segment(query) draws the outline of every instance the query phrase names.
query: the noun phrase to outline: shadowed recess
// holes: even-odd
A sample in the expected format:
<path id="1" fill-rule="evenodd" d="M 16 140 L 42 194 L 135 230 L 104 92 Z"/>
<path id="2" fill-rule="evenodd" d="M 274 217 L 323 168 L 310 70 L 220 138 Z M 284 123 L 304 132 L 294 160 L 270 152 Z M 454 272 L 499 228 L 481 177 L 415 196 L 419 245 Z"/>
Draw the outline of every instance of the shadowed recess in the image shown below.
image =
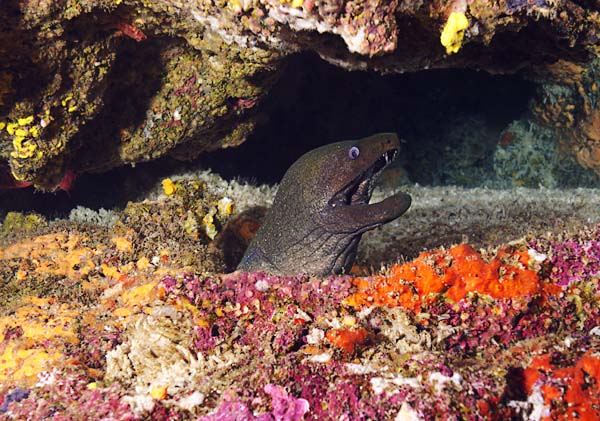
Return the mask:
<path id="1" fill-rule="evenodd" d="M 377 132 L 396 132 L 405 142 L 403 154 L 404 164 L 411 180 L 424 184 L 443 184 L 445 180 L 435 180 L 432 176 L 431 162 L 436 163 L 435 156 L 445 149 L 458 147 L 450 143 L 447 134 L 459 124 L 468 123 L 474 119 L 486 126 L 492 134 L 482 148 L 492 149 L 497 143 L 500 132 L 512 121 L 523 116 L 536 85 L 517 76 L 493 76 L 487 73 L 469 70 L 434 70 L 408 74 L 382 76 L 373 72 L 349 72 L 328 64 L 312 55 L 304 54 L 291 57 L 281 79 L 261 105 L 262 123 L 243 145 L 235 149 L 219 151 L 206 155 L 201 162 L 227 177 L 241 176 L 269 183 L 278 182 L 291 164 L 304 153 L 320 145 L 337 141 L 364 137 Z M 270 157 L 266 166 L 264 157 Z M 423 168 L 426 161 L 430 167 Z"/>

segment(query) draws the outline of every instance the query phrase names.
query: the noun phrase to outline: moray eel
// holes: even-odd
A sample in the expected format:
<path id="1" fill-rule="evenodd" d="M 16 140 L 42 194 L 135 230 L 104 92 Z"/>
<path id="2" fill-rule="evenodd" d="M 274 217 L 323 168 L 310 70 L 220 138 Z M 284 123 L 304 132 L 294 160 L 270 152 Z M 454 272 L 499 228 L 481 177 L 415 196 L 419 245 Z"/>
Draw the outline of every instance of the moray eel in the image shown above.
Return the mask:
<path id="1" fill-rule="evenodd" d="M 288 169 L 281 182 L 272 206 L 265 217 L 264 222 L 249 245 L 237 269 L 244 271 L 263 271 L 277 275 L 309 274 L 316 275 L 327 275 L 335 273 L 348 273 L 353 263 L 362 234 L 397 218 L 407 211 L 411 203 L 411 197 L 404 193 L 398 193 L 377 203 L 369 204 L 375 179 L 381 171 L 395 159 L 399 149 L 399 138 L 393 133 L 381 133 L 356 141 L 346 141 L 325 145 L 307 153 L 300 158 Z"/>

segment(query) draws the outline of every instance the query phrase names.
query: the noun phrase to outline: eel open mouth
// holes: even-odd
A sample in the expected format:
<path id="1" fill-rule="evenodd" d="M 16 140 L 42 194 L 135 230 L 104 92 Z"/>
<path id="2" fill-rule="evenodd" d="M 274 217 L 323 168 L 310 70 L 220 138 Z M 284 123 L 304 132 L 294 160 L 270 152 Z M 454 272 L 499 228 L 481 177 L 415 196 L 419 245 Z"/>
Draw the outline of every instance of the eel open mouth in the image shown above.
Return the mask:
<path id="1" fill-rule="evenodd" d="M 382 154 L 374 163 L 337 193 L 333 197 L 329 202 L 330 206 L 346 205 L 346 206 L 358 204 L 367 204 L 370 198 L 374 188 L 374 182 L 382 171 L 394 161 L 398 153 L 398 149 L 390 149 Z"/>

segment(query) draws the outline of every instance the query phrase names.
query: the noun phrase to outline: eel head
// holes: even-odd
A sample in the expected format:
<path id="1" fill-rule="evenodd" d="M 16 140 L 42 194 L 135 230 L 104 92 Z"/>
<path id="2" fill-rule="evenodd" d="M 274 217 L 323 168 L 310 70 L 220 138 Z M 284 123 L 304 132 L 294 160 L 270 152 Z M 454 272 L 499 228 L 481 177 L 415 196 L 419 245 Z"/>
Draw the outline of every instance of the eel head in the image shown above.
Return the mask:
<path id="1" fill-rule="evenodd" d="M 321 213 L 323 224 L 329 232 L 359 234 L 391 221 L 404 214 L 411 204 L 411 199 L 408 194 L 401 192 L 395 194 L 377 203 L 369 204 L 376 178 L 397 156 L 400 146 L 398 138 L 395 133 L 381 133 L 360 140 L 356 142 L 344 142 L 346 151 L 346 157 L 339 157 L 343 162 L 333 180 L 332 187 L 336 188 L 330 197 Z"/>

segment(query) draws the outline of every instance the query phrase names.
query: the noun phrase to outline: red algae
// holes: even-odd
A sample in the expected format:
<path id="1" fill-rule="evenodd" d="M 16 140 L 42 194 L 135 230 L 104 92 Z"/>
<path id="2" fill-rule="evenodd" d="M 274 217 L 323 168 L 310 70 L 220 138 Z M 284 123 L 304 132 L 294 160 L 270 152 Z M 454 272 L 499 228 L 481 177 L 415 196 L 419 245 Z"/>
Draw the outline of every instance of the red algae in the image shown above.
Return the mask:
<path id="1" fill-rule="evenodd" d="M 489 262 L 469 245 L 463 244 L 445 250 L 430 251 L 421 253 L 418 258 L 411 262 L 392 266 L 387 275 L 374 277 L 370 279 L 358 278 L 352 281 L 359 291 L 348 298 L 345 303 L 355 307 L 374 306 L 404 307 L 415 312 L 420 312 L 423 305 L 433 303 L 442 293 L 450 300 L 457 302 L 463 299 L 470 293 L 476 293 L 498 299 L 512 299 L 536 294 L 543 290 L 543 285 L 536 271 L 529 268 L 531 262 L 527 251 L 513 250 L 509 247 L 500 250 Z"/>
<path id="2" fill-rule="evenodd" d="M 527 393 L 531 395 L 538 386 L 544 398 L 544 402 L 549 408 L 551 412 L 550 416 L 543 418 L 545 420 L 579 420 L 590 421 L 600 419 L 600 358 L 591 352 L 586 352 L 574 365 L 560 368 L 555 365 L 550 354 L 546 354 L 534 357 L 529 367 L 524 370 L 524 383 Z"/>

